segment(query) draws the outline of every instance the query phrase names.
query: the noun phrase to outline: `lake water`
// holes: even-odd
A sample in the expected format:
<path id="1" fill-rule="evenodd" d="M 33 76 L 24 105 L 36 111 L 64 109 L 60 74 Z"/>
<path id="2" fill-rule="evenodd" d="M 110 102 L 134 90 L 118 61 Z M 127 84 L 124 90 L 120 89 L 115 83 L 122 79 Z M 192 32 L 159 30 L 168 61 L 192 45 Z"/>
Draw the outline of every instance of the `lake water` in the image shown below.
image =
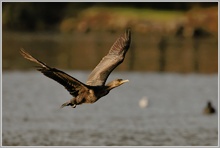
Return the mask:
<path id="1" fill-rule="evenodd" d="M 87 104 L 78 106 L 74 109 L 68 107 L 60 109 L 60 105 L 70 99 L 71 97 L 64 87 L 35 71 L 4 71 L 2 78 L 2 145 L 37 146 L 136 146 L 218 146 L 218 114 L 210 115 L 204 115 L 202 112 L 208 100 L 212 101 L 214 107 L 218 110 L 218 78 L 217 74 L 209 75 L 196 74 L 150 73 L 128 72 L 113 72 L 108 80 L 119 78 L 128 79 L 131 81 L 113 90 L 106 96 L 102 98 L 94 104 Z M 68 71 L 66 72 L 83 82 L 87 79 L 88 71 Z M 148 98 L 149 104 L 146 108 L 140 108 L 138 103 L 140 99 L 145 96 Z"/>
<path id="2" fill-rule="evenodd" d="M 8 32 L 3 32 L 2 39 L 2 65 L 3 69 L 12 70 L 29 69 L 33 63 L 25 61 L 19 53 L 19 49 L 23 48 L 35 57 L 54 67 L 61 67 L 66 69 L 83 70 L 93 69 L 97 64 L 108 52 L 110 48 L 115 41 L 124 31 L 113 34 L 105 32 L 94 32 L 86 34 L 78 33 L 76 32 L 72 34 L 46 33 Z M 185 73 L 203 73 L 210 74 L 218 72 L 218 38 L 181 38 L 170 36 L 161 37 L 161 35 L 149 34 L 139 34 L 135 32 L 132 32 L 132 39 L 130 48 L 123 63 L 116 69 L 123 71 L 129 70 L 130 71 L 172 72 Z"/>

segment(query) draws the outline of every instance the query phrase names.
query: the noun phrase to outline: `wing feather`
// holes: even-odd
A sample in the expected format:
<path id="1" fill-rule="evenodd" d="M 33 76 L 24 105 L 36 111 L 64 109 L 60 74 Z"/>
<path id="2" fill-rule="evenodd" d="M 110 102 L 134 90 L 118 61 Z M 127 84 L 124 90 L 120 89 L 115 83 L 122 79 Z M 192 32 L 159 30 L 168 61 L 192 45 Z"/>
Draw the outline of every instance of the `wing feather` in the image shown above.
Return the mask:
<path id="1" fill-rule="evenodd" d="M 95 86 L 104 85 L 107 79 L 110 74 L 117 66 L 123 62 L 125 55 L 130 46 L 131 38 L 131 33 L 130 29 L 127 29 L 124 34 L 117 39 L 110 49 L 108 54 L 104 57 L 103 58 L 100 62 L 90 74 L 89 76 L 86 84 L 88 85 Z"/>
<path id="2" fill-rule="evenodd" d="M 55 68 L 52 68 L 47 65 L 39 60 L 33 57 L 23 49 L 21 49 L 20 52 L 23 57 L 31 61 L 39 64 L 40 66 L 36 69 L 40 71 L 44 74 L 44 75 L 56 81 L 62 85 L 68 90 L 71 95 L 76 96 L 78 95 L 78 91 L 81 89 L 86 88 L 86 85 L 85 85 L 81 82 L 67 74 L 66 73 Z"/>

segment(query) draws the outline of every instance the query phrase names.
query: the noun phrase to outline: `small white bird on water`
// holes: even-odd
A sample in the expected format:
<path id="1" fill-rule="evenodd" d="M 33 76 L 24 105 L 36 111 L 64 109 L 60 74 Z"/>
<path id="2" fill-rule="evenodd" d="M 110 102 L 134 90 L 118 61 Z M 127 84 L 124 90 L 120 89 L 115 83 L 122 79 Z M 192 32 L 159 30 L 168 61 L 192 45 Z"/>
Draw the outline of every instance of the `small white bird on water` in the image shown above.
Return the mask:
<path id="1" fill-rule="evenodd" d="M 148 99 L 145 95 L 144 97 L 141 97 L 143 98 L 139 100 L 139 107 L 142 108 L 146 108 L 148 105 Z"/>

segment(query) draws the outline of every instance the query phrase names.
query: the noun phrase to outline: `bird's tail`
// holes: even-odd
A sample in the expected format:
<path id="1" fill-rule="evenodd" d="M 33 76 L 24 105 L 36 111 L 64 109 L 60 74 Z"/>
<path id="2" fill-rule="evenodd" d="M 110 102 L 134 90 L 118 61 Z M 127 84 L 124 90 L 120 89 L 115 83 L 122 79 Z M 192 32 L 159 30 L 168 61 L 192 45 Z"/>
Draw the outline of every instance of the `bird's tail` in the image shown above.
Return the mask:
<path id="1" fill-rule="evenodd" d="M 23 49 L 20 49 L 20 52 L 23 57 L 31 61 L 41 65 L 43 68 L 49 68 L 46 64 L 35 58 L 28 53 Z"/>

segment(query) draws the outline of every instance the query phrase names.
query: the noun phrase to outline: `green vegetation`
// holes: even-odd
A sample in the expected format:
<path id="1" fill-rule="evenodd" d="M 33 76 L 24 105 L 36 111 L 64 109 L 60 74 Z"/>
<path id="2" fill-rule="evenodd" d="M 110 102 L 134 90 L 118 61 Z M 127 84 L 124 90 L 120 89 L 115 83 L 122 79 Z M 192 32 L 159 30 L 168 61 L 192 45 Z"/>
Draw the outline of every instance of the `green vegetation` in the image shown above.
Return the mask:
<path id="1" fill-rule="evenodd" d="M 173 10 L 157 10 L 144 8 L 138 9 L 140 8 L 126 7 L 91 7 L 84 11 L 83 13 L 89 15 L 95 15 L 101 12 L 106 13 L 110 13 L 116 15 L 125 17 L 129 18 L 138 19 L 146 19 L 154 21 L 168 21 L 173 20 L 180 17 L 183 17 L 184 13 L 183 11 Z"/>

